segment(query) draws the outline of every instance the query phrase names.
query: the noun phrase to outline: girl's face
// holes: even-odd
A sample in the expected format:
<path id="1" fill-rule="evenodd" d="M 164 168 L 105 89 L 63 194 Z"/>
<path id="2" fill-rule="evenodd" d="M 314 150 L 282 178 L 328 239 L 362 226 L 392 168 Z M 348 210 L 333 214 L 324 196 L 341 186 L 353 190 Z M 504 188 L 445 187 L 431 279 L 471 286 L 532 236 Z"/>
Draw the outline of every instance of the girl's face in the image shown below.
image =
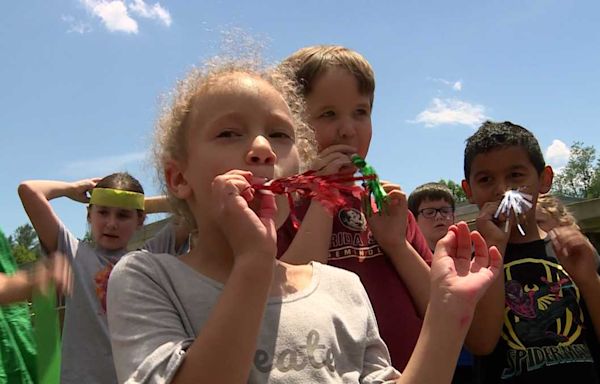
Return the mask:
<path id="1" fill-rule="evenodd" d="M 185 164 L 169 164 L 166 168 L 167 183 L 179 198 L 186 199 L 193 212 L 204 212 L 211 207 L 211 184 L 215 177 L 235 169 L 251 171 L 254 176 L 263 180 L 287 176 L 298 173 L 299 167 L 299 156 L 295 141 L 294 123 L 289 109 L 281 94 L 265 81 L 242 73 L 233 73 L 220 79 L 207 90 L 196 96 L 187 124 L 186 133 L 187 158 Z"/>
<path id="2" fill-rule="evenodd" d="M 135 232 L 139 228 L 143 225 L 144 216 L 136 210 L 93 205 L 89 208 L 88 215 L 88 219 L 90 223 L 92 236 L 96 244 L 100 247 L 107 250 L 112 251 L 124 249 Z"/>

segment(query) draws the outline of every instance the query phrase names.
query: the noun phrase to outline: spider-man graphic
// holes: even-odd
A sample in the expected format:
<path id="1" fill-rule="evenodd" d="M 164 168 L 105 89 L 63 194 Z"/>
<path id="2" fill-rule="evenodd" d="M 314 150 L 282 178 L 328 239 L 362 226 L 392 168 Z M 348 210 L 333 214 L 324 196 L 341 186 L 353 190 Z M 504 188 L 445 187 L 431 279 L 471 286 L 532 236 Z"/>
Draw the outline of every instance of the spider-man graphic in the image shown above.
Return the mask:
<path id="1" fill-rule="evenodd" d="M 519 281 L 511 280 L 506 283 L 505 296 L 506 304 L 515 317 L 514 328 L 519 340 L 524 344 L 529 346 L 538 345 L 545 345 L 549 343 L 564 342 L 568 341 L 568 335 L 558 331 L 556 323 L 566 315 L 567 308 L 571 313 L 573 321 L 576 325 L 581 325 L 581 316 L 576 296 L 570 288 L 574 287 L 568 278 L 561 278 L 556 281 L 549 281 L 546 277 L 541 277 L 538 285 L 525 289 Z"/>

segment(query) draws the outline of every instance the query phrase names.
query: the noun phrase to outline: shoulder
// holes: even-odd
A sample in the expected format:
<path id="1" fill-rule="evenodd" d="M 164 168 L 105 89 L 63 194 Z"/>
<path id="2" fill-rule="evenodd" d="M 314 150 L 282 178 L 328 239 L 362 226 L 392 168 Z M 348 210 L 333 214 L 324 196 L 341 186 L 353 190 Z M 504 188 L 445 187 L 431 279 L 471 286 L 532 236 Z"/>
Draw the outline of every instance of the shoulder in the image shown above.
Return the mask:
<path id="1" fill-rule="evenodd" d="M 359 276 L 355 273 L 341 268 L 313 261 L 312 263 L 315 269 L 317 270 L 321 277 L 321 279 L 326 278 L 334 280 L 337 282 L 344 282 L 350 284 L 357 284 L 361 285 Z"/>
<path id="2" fill-rule="evenodd" d="M 329 291 L 333 295 L 343 297 L 354 302 L 363 302 L 367 296 L 363 285 L 358 275 L 353 272 L 340 268 L 315 262 L 313 262 L 314 270 L 319 274 L 320 286 Z"/>
<path id="3" fill-rule="evenodd" d="M 139 278 L 143 276 L 153 279 L 159 276 L 162 269 L 163 271 L 166 265 L 174 261 L 177 261 L 174 256 L 167 254 L 154 253 L 143 250 L 137 250 L 128 253 L 119 260 L 113 269 L 110 276 L 110 281 L 129 280 Z"/>

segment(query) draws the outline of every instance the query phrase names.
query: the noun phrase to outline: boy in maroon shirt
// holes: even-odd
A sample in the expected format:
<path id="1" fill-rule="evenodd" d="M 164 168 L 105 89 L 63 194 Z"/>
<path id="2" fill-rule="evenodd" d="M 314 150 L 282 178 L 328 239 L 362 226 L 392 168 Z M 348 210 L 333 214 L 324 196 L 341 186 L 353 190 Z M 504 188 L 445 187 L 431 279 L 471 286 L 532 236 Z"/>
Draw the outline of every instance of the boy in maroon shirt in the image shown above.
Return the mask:
<path id="1" fill-rule="evenodd" d="M 331 215 L 316 201 L 300 201 L 296 212 L 302 223 L 297 231 L 289 220 L 279 229 L 278 236 L 279 253 L 286 262 L 298 264 L 316 261 L 347 269 L 359 275 L 372 303 L 382 337 L 389 348 L 393 366 L 402 371 L 406 365 L 418 338 L 429 295 L 429 263 L 432 256 L 427 244 L 406 204 L 406 197 L 398 185 L 382 182 L 384 188 L 390 197 L 391 205 L 385 215 L 365 216 L 358 199 L 348 195 L 349 205 Z M 319 174 L 354 173 L 355 169 L 350 159 L 353 153 L 364 158 L 367 154 L 371 138 L 371 113 L 375 86 L 373 70 L 368 62 L 358 53 L 340 46 L 315 46 L 301 49 L 286 59 L 283 64 L 293 72 L 304 93 L 309 123 L 315 131 L 319 153 L 311 168 Z M 302 241 L 293 241 L 295 237 L 302 237 Z"/>

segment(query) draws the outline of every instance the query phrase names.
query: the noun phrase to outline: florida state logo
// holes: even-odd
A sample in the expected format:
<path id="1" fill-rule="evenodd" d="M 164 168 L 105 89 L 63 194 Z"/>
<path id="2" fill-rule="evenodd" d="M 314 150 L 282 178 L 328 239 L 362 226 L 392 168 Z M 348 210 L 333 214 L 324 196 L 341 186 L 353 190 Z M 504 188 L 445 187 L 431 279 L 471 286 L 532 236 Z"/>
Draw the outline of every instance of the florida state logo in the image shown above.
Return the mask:
<path id="1" fill-rule="evenodd" d="M 347 228 L 353 231 L 360 232 L 365 231 L 367 226 L 366 219 L 364 215 L 360 210 L 353 208 L 343 208 L 339 210 L 338 215 L 340 222 Z"/>

